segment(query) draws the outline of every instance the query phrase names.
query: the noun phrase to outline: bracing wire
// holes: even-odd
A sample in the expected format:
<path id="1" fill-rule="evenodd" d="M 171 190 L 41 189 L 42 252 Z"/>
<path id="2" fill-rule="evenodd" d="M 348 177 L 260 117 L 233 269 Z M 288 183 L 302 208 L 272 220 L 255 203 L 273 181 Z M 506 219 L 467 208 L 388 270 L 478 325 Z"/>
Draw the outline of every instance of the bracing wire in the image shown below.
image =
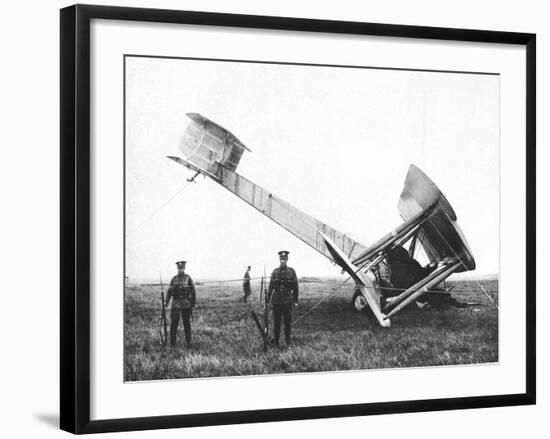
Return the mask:
<path id="1" fill-rule="evenodd" d="M 447 240 L 439 230 L 436 225 L 432 223 L 433 226 L 436 231 L 441 237 L 449 248 L 460 262 L 465 266 L 464 262 L 462 260 L 458 254 L 455 251 Z M 494 304 L 497 309 L 498 309 L 498 305 L 488 292 L 483 286 L 479 280 L 474 278 L 475 281 L 478 285 L 484 294 L 488 297 L 492 304 Z"/>
<path id="2" fill-rule="evenodd" d="M 176 192 L 168 198 L 160 205 L 147 217 L 143 220 L 134 228 L 129 232 L 129 236 L 133 234 L 152 218 L 162 209 L 169 203 L 179 195 L 189 186 L 191 182 L 188 182 Z"/>
<path id="3" fill-rule="evenodd" d="M 291 326 L 294 327 L 301 321 L 307 317 L 311 312 L 319 306 L 333 294 L 346 284 L 346 283 L 353 277 L 349 276 L 347 278 L 335 287 L 326 295 L 301 316 L 293 322 Z"/>

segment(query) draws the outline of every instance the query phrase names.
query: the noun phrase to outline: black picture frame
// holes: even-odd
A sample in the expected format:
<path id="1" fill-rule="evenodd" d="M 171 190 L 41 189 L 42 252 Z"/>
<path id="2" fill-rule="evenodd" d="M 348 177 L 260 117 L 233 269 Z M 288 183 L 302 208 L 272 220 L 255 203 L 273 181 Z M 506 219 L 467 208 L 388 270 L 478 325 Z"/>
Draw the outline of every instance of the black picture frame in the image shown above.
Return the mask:
<path id="1" fill-rule="evenodd" d="M 82 5 L 76 5 L 60 10 L 60 57 L 61 205 L 61 221 L 60 362 L 60 427 L 75 434 L 260 422 L 412 412 L 535 404 L 536 398 L 536 297 L 536 185 L 536 124 L 536 34 L 352 22 L 185 11 Z M 526 358 L 526 393 L 488 396 L 308 407 L 217 413 L 188 414 L 121 419 L 90 420 L 90 199 L 90 23 L 91 19 L 123 20 L 264 29 L 413 38 L 522 45 L 526 47 L 526 190 Z"/>

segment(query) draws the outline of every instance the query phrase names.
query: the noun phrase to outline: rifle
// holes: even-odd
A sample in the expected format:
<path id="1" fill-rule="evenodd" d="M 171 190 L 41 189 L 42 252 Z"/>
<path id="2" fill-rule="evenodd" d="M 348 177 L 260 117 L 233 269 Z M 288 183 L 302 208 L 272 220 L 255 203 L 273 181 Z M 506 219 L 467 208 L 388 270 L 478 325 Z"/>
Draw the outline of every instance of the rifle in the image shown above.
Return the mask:
<path id="1" fill-rule="evenodd" d="M 160 276 L 161 301 L 162 307 L 161 318 L 160 322 L 161 326 L 161 328 L 159 328 L 160 338 L 161 338 L 161 342 L 165 347 L 167 344 L 167 328 L 166 315 L 165 300 L 163 288 L 163 284 L 161 274 Z"/>
<path id="2" fill-rule="evenodd" d="M 265 264 L 264 267 L 264 274 L 262 278 L 262 287 L 264 290 L 264 318 L 265 338 L 265 342 L 266 346 L 267 346 L 269 338 L 269 303 L 267 282 L 265 270 Z"/>
<path id="3" fill-rule="evenodd" d="M 260 293 L 264 298 L 264 322 L 263 326 L 255 312 L 251 310 L 251 314 L 263 340 L 263 348 L 264 352 L 267 352 L 269 343 L 268 333 L 269 335 L 268 318 L 268 308 L 267 291 L 264 287 L 266 283 L 263 276 L 261 279 Z"/>
<path id="4" fill-rule="evenodd" d="M 260 292 L 260 302 L 262 302 L 264 286 L 264 278 L 263 275 L 261 279 Z"/>

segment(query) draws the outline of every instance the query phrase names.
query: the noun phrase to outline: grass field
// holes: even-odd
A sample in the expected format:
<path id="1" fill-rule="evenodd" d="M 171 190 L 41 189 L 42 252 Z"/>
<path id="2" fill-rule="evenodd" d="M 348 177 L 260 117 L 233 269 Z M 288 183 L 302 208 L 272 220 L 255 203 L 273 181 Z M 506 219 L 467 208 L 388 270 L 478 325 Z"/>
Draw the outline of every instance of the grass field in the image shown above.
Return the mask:
<path id="1" fill-rule="evenodd" d="M 241 285 L 237 283 L 199 285 L 197 289 L 197 304 L 192 321 L 193 337 L 191 349 L 186 350 L 181 325 L 178 334 L 178 347 L 173 349 L 161 345 L 159 336 L 160 302 L 160 289 L 158 285 L 130 285 L 126 287 L 125 308 L 125 381 L 155 380 L 180 378 L 269 374 L 379 368 L 412 367 L 498 362 L 498 310 L 482 292 L 475 281 L 454 282 L 453 296 L 462 301 L 480 302 L 488 305 L 465 308 L 421 309 L 410 307 L 394 317 L 390 328 L 381 328 L 369 313 L 357 313 L 351 308 L 350 299 L 353 291 L 351 285 L 340 289 L 293 327 L 293 345 L 279 350 L 272 348 L 264 354 L 262 341 L 249 311 L 262 312 L 259 296 L 259 283 L 252 282 L 252 295 L 247 303 L 243 303 Z M 302 282 L 299 306 L 294 309 L 293 318 L 295 322 L 331 291 L 335 285 L 327 283 Z M 498 282 L 494 280 L 481 282 L 496 301 L 498 294 Z"/>

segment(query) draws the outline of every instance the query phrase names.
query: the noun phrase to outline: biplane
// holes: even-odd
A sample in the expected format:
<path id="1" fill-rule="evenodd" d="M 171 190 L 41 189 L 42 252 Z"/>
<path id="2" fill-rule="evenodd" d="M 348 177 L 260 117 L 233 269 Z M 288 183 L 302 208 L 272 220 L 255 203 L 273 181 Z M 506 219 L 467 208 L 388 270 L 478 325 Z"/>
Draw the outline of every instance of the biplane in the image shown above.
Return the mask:
<path id="1" fill-rule="evenodd" d="M 184 157 L 167 156 L 194 172 L 191 182 L 200 174 L 210 178 L 297 237 L 337 265 L 353 279 L 356 288 L 351 302 L 357 310 L 370 309 L 382 327 L 390 327 L 390 318 L 412 303 L 421 300 L 421 296 L 428 296 L 440 287 L 451 274 L 475 269 L 475 261 L 469 246 L 457 222 L 457 216 L 447 199 L 430 178 L 414 165 L 410 165 L 398 203 L 398 211 L 404 222 L 368 247 L 323 222 L 305 213 L 236 172 L 243 153 L 250 150 L 233 134 L 216 123 L 197 113 L 188 113 L 190 121 L 184 133 L 179 148 Z M 413 257 L 418 247 L 422 248 L 429 262 L 423 266 Z"/>

